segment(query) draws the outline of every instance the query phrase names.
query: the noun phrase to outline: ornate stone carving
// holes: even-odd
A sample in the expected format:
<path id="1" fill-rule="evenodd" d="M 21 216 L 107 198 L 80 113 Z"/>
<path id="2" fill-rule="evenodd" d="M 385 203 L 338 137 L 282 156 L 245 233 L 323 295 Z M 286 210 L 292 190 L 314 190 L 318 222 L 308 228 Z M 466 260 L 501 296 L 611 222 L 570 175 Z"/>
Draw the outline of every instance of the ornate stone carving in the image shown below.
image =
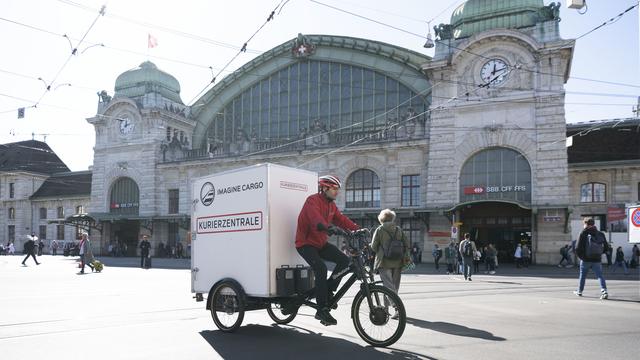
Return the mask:
<path id="1" fill-rule="evenodd" d="M 310 41 L 307 37 L 300 33 L 299 33 L 297 37 L 293 42 L 292 53 L 295 58 L 306 58 L 314 54 L 317 47 L 312 43 Z"/>

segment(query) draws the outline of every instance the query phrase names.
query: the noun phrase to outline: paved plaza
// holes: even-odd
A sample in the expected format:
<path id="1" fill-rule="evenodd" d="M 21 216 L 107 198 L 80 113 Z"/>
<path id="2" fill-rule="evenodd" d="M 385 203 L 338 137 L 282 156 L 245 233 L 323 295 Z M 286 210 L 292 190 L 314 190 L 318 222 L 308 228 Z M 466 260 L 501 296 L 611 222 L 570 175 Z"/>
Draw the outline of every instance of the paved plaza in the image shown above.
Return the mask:
<path id="1" fill-rule="evenodd" d="M 191 294 L 188 260 L 154 259 L 154 269 L 146 270 L 136 268 L 136 258 L 105 258 L 106 267 L 103 272 L 77 275 L 76 258 L 42 256 L 38 267 L 30 259 L 25 267 L 21 266 L 22 256 L 1 256 L 0 261 L 0 347 L 3 360 L 24 359 L 276 359 L 376 359 L 381 358 L 426 359 L 632 359 L 640 334 L 640 284 L 637 271 L 630 275 L 608 274 L 609 300 L 600 300 L 598 283 L 591 275 L 582 299 L 573 295 L 577 280 L 576 270 L 537 266 L 526 269 L 501 267 L 496 275 L 475 274 L 472 282 L 463 282 L 461 277 L 435 273 L 432 265 L 421 265 L 414 274 L 403 275 L 400 295 L 407 309 L 408 323 L 403 337 L 389 349 L 372 348 L 359 338 L 349 317 L 349 311 L 354 292 L 349 292 L 335 312 L 339 326 L 325 327 L 314 320 L 312 310 L 305 307 L 290 325 L 275 326 L 265 311 L 247 312 L 242 326 L 236 334 L 224 334 L 217 330 L 203 303 L 196 303 Z"/>

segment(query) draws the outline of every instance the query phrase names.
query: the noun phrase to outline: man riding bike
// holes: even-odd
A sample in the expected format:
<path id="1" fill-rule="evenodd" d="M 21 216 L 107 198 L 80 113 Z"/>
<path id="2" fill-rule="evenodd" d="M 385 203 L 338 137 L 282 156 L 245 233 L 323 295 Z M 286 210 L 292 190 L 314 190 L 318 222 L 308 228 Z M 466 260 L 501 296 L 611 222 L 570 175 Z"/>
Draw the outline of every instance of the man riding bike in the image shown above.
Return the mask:
<path id="1" fill-rule="evenodd" d="M 329 292 L 335 292 L 339 284 L 339 280 L 333 279 L 327 281 L 327 268 L 323 260 L 331 261 L 336 264 L 332 274 L 341 274 L 349 265 L 349 257 L 327 241 L 329 235 L 345 233 L 343 229 L 354 231 L 360 227 L 341 213 L 334 202 L 341 187 L 340 180 L 335 176 L 327 175 L 319 177 L 319 192 L 308 197 L 298 217 L 295 245 L 298 252 L 306 261 L 314 271 L 315 277 L 315 292 L 318 308 L 315 318 L 325 325 L 334 325 L 338 322 L 330 315 L 330 311 L 327 307 Z"/>

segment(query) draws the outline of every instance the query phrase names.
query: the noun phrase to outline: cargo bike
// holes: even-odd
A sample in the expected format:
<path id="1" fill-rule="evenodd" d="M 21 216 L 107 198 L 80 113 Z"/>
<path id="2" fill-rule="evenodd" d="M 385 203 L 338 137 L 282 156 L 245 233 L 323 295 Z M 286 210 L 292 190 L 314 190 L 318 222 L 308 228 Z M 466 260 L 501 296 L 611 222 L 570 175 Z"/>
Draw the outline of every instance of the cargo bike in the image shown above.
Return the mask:
<path id="1" fill-rule="evenodd" d="M 349 268 L 339 275 L 335 280 L 351 275 L 340 286 L 334 296 L 329 298 L 328 307 L 336 308 L 339 302 L 350 288 L 359 280 L 360 289 L 353 298 L 350 311 L 353 324 L 359 336 L 370 345 L 384 347 L 393 344 L 402 336 L 406 323 L 406 314 L 404 306 L 397 294 L 382 285 L 380 281 L 375 281 L 371 267 L 370 254 L 368 246 L 368 231 L 354 234 L 343 234 L 347 239 L 351 261 Z M 207 308 L 210 312 L 214 322 L 221 331 L 228 332 L 236 331 L 241 325 L 245 311 L 265 309 L 273 321 L 278 324 L 287 324 L 294 320 L 300 307 L 304 305 L 317 309 L 317 304 L 313 301 L 315 289 L 310 289 L 304 292 L 287 297 L 274 297 L 268 298 L 247 296 L 238 282 L 231 279 L 224 279 L 214 286 L 207 302 Z"/>
<path id="2" fill-rule="evenodd" d="M 306 198 L 317 191 L 317 173 L 271 164 L 261 164 L 205 176 L 194 180 L 192 184 L 193 204 L 191 220 L 191 290 L 197 301 L 206 301 L 206 308 L 210 313 L 216 326 L 223 332 L 234 332 L 241 326 L 246 310 L 266 310 L 273 321 L 279 324 L 287 324 L 294 320 L 301 305 L 316 308 L 313 285 L 305 274 L 312 274 L 305 262 L 294 247 L 297 219 Z M 343 232 L 342 236 L 347 241 L 351 260 L 348 268 L 331 281 L 342 281 L 334 296 L 330 297 L 328 305 L 334 308 L 352 286 L 359 282 L 359 290 L 354 297 L 351 306 L 351 317 L 358 335 L 368 343 L 375 346 L 390 346 L 401 337 L 406 324 L 405 308 L 398 296 L 374 279 L 370 264 L 370 254 L 367 245 L 370 240 L 370 232 L 360 231 L 353 233 Z M 294 290 L 280 285 L 293 278 L 300 280 Z"/>

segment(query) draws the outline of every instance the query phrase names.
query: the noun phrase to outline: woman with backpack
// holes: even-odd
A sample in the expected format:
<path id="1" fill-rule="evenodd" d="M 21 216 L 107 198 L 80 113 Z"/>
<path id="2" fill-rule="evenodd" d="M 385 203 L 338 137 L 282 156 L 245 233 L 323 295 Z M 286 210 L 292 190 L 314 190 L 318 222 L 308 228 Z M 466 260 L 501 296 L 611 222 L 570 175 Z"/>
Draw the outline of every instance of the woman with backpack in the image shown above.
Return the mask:
<path id="1" fill-rule="evenodd" d="M 378 271 L 385 287 L 389 288 L 397 294 L 399 289 L 402 269 L 406 261 L 411 261 L 410 254 L 410 242 L 400 227 L 395 224 L 396 213 L 389 209 L 383 209 L 377 217 L 381 225 L 375 230 L 371 244 L 371 248 L 375 253 L 374 269 Z M 396 319 L 398 315 L 396 311 L 392 318 Z"/>

